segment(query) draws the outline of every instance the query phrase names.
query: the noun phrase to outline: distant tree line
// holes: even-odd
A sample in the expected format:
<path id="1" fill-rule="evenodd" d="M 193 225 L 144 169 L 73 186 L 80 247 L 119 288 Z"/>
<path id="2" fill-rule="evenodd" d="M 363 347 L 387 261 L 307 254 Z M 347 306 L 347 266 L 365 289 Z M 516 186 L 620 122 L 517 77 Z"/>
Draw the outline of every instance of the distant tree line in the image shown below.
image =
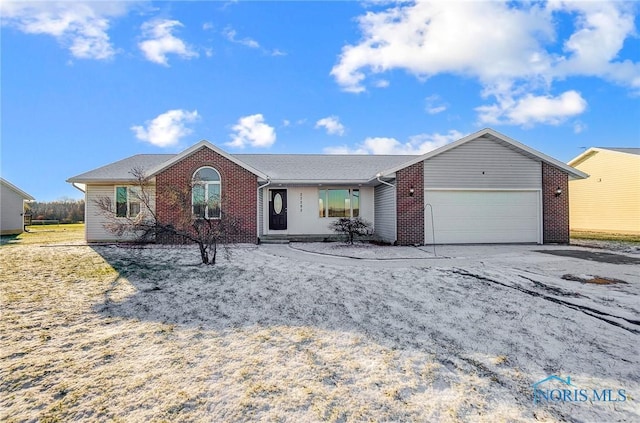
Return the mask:
<path id="1" fill-rule="evenodd" d="M 85 200 L 69 200 L 65 199 L 49 202 L 33 202 L 27 203 L 27 208 L 26 212 L 31 214 L 33 220 L 57 220 L 61 223 L 71 223 L 84 222 Z"/>

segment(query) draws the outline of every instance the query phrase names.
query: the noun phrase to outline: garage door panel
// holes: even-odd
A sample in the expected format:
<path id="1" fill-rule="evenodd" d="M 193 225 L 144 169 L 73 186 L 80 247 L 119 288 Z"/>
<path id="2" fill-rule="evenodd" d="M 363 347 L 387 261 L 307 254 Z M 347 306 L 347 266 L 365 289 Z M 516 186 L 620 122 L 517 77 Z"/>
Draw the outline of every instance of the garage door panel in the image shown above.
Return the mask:
<path id="1" fill-rule="evenodd" d="M 430 209 L 426 207 L 425 218 L 425 233 L 426 243 L 433 243 L 433 232 L 435 232 L 435 243 L 497 243 L 540 242 L 540 207 L 538 191 L 433 191 L 427 190 L 425 194 L 425 203 L 432 205 L 434 226 L 432 229 Z"/>

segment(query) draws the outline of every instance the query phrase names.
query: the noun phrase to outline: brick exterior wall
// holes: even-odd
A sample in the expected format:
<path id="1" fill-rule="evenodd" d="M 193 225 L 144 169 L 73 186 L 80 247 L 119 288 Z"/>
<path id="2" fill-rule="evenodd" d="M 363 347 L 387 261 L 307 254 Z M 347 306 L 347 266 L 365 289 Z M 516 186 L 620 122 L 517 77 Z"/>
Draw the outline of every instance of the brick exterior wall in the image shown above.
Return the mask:
<path id="1" fill-rule="evenodd" d="M 543 243 L 569 243 L 569 198 L 568 175 L 560 170 L 543 162 L 542 165 L 542 188 L 543 210 Z M 558 196 L 554 194 L 559 186 L 562 190 L 562 194 Z"/>
<path id="2" fill-rule="evenodd" d="M 257 243 L 257 176 L 245 169 L 206 147 L 203 147 L 192 154 L 159 173 L 156 177 L 157 196 L 156 203 L 158 221 L 176 224 L 185 213 L 191 214 L 191 201 L 190 197 L 181 201 L 185 203 L 176 208 L 173 192 L 186 190 L 195 171 L 199 168 L 205 166 L 211 166 L 219 172 L 221 177 L 221 208 L 222 214 L 239 220 L 240 226 L 238 234 L 233 237 L 233 242 Z M 175 243 L 179 240 L 167 237 L 157 240 L 162 243 Z"/>
<path id="3" fill-rule="evenodd" d="M 396 172 L 396 205 L 397 227 L 397 241 L 398 245 L 423 245 L 425 240 L 424 231 L 424 163 L 422 161 Z M 410 188 L 414 188 L 414 194 L 410 197 Z"/>

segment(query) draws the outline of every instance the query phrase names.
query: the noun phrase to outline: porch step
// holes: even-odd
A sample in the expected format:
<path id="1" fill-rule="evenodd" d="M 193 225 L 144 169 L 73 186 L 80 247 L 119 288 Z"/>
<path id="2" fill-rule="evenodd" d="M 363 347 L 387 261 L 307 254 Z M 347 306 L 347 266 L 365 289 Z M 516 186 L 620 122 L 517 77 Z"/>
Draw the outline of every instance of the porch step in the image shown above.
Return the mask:
<path id="1" fill-rule="evenodd" d="M 270 239 L 262 237 L 260 239 L 260 244 L 289 244 L 290 241 L 286 239 Z"/>
<path id="2" fill-rule="evenodd" d="M 286 244 L 290 242 L 330 242 L 343 241 L 345 240 L 344 235 L 330 234 L 315 234 L 293 235 L 275 235 L 264 235 L 260 237 L 260 243 L 267 244 Z M 370 240 L 374 238 L 370 236 L 368 237 L 358 237 L 358 240 Z"/>

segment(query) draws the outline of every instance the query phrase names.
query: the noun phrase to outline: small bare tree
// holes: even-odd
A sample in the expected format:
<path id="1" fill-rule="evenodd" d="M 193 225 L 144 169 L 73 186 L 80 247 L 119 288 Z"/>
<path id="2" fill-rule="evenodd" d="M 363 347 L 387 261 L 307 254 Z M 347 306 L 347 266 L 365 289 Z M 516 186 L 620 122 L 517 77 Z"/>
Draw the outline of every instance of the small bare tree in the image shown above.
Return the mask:
<path id="1" fill-rule="evenodd" d="M 200 181 L 187 181 L 182 187 L 163 187 L 161 193 L 166 200 L 170 208 L 174 210 L 171 221 L 165 221 L 159 218 L 154 203 L 153 191 L 149 179 L 141 168 L 135 168 L 130 172 L 135 178 L 135 187 L 127 192 L 134 201 L 134 214 L 129 210 L 118 210 L 119 205 L 117 199 L 115 208 L 111 197 L 100 197 L 94 201 L 106 221 L 104 227 L 109 231 L 124 239 L 138 243 L 145 243 L 157 241 L 166 241 L 176 243 L 193 243 L 198 245 L 202 263 L 215 265 L 219 244 L 225 248 L 225 252 L 229 253 L 228 245 L 234 242 L 234 238 L 240 231 L 240 221 L 234 217 L 221 213 L 220 218 L 214 219 L 203 218 L 194 214 L 191 208 L 193 186 Z"/>
<path id="2" fill-rule="evenodd" d="M 337 220 L 330 224 L 330 229 L 337 233 L 341 233 L 345 235 L 348 243 L 352 245 L 354 240 L 355 236 L 362 236 L 371 235 L 372 231 L 371 223 L 359 217 L 351 218 L 345 217 Z"/>

